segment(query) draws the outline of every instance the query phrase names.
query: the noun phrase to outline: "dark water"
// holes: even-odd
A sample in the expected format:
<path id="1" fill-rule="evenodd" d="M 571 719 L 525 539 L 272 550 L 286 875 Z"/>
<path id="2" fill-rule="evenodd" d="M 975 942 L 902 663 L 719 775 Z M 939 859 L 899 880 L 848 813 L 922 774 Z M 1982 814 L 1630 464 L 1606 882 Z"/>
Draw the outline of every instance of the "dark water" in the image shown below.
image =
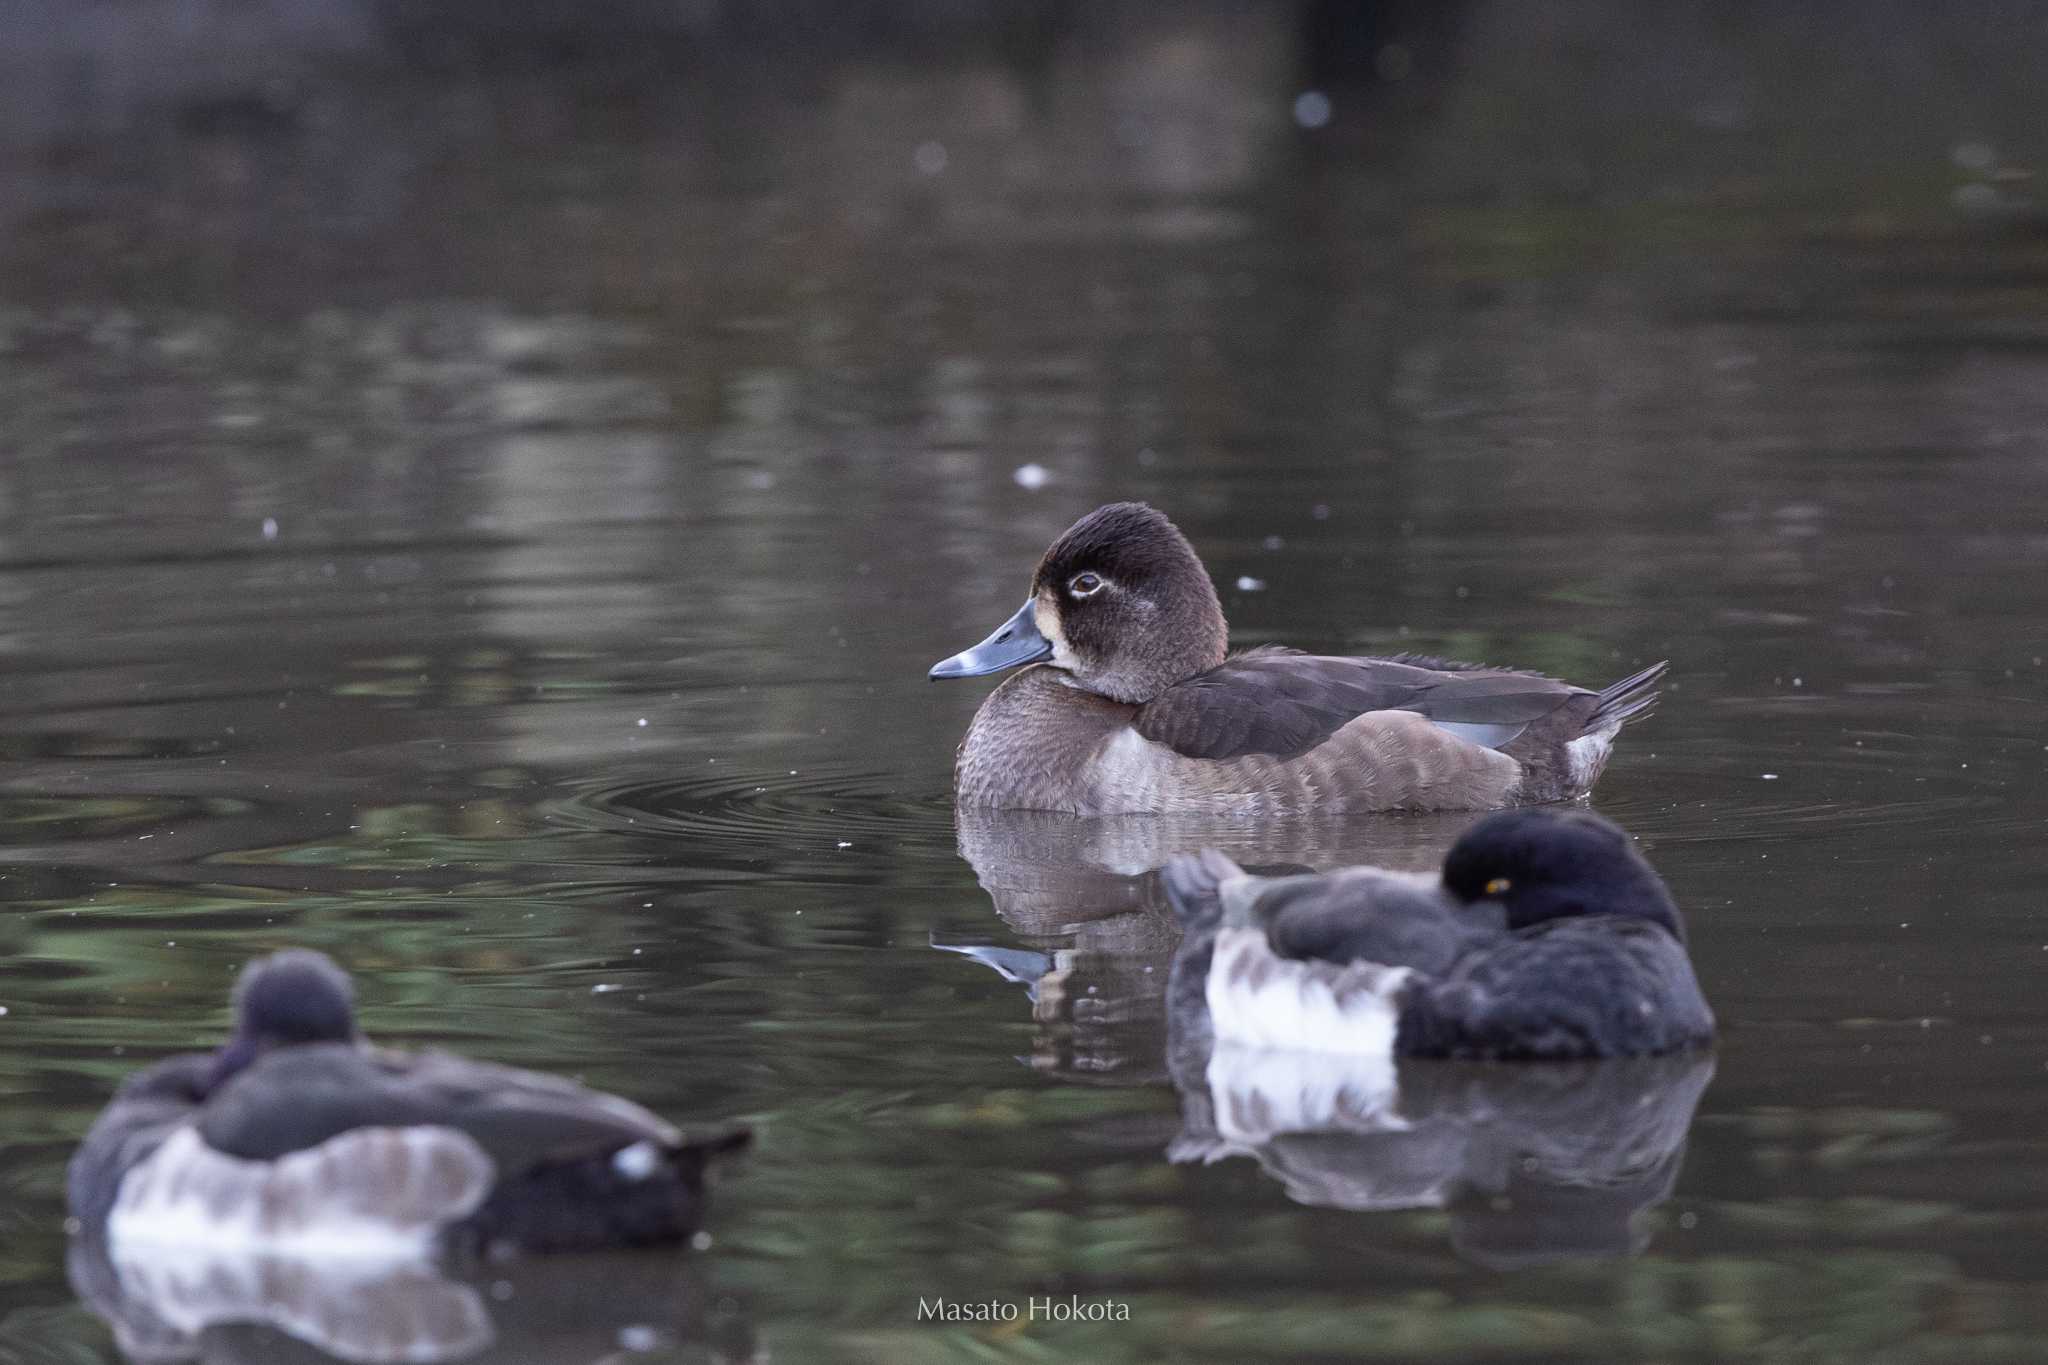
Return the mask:
<path id="1" fill-rule="evenodd" d="M 2048 1357 L 2048 927 L 2039 914 L 2048 750 L 2048 239 L 2037 8 L 1685 9 L 1394 6 L 1333 29 L 1319 8 L 1029 11 L 1026 20 L 833 27 L 663 28 L 579 48 L 547 16 L 465 27 L 458 8 L 242 8 L 184 25 L 162 4 L 100 29 L 57 6 L 11 56 L 0 226 L 1 1083 L 0 1359 L 119 1359 L 65 1280 L 61 1173 L 71 1145 L 129 1068 L 220 1036 L 230 976 L 254 952 L 303 943 L 353 967 L 375 1035 L 573 1073 L 687 1121 L 749 1120 L 760 1149 L 722 1189 L 705 1254 L 485 1275 L 501 1359 L 582 1360 L 647 1349 L 678 1359 L 1711 1359 L 1941 1361 Z M 1258 832 L 1022 818 L 954 824 L 950 751 L 985 688 L 927 685 L 923 671 L 1013 610 L 1037 550 L 1081 511 L 1117 496 L 1165 506 L 1205 553 L 1240 641 L 1487 657 L 1596 684 L 1669 656 L 1666 704 L 1622 746 L 1595 804 L 1639 835 L 1690 914 L 1696 962 L 1726 1031 L 1712 1068 L 1505 1094 L 1439 1075 L 1402 1083 L 1422 1138 L 1221 1150 L 1170 1065 L 1163 986 L 1173 938 L 1143 869 L 1203 838 L 1274 860 L 1431 862 L 1461 822 L 1397 820 Z M 918 1298 L 1122 1303 L 1128 1322 L 918 1323 Z M 220 1328 L 135 1358 L 296 1359 L 274 1334 Z M 1445 1159 L 1479 1110 L 1502 1116 L 1502 1151 Z M 1330 91 L 1332 122 L 1303 130 L 1290 110 L 1311 85 Z"/>

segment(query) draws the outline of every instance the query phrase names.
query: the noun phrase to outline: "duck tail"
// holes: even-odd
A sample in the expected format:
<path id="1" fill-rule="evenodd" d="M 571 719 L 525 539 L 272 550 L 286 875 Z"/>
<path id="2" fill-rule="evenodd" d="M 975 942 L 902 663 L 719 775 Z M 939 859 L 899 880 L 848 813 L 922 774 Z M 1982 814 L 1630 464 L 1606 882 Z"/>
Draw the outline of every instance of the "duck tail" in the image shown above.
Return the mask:
<path id="1" fill-rule="evenodd" d="M 1661 661 L 1609 685 L 1597 693 L 1597 703 L 1585 727 L 1587 734 L 1618 727 L 1647 715 L 1653 710 L 1660 694 L 1656 686 L 1668 671 L 1669 661 Z"/>
<path id="2" fill-rule="evenodd" d="M 671 1150 L 669 1155 L 672 1163 L 687 1171 L 701 1172 L 714 1160 L 748 1148 L 754 1139 L 751 1129 L 739 1127 L 706 1138 L 692 1139 Z"/>
<path id="3" fill-rule="evenodd" d="M 671 1243 L 689 1239 L 698 1229 L 708 1204 L 707 1169 L 712 1161 L 749 1145 L 752 1131 L 742 1127 L 666 1143 L 647 1137 L 614 1149 L 541 1162 L 524 1171 L 500 1179 L 486 1200 L 468 1217 L 443 1227 L 441 1250 L 457 1257 L 488 1256 L 503 1248 L 537 1252 L 587 1251 Z"/>
<path id="4" fill-rule="evenodd" d="M 1197 853 L 1180 855 L 1169 860 L 1161 870 L 1161 879 L 1168 899 L 1184 931 L 1212 927 L 1220 921 L 1223 910 L 1220 891 L 1222 882 L 1245 874 L 1237 864 L 1218 850 L 1206 848 Z"/>

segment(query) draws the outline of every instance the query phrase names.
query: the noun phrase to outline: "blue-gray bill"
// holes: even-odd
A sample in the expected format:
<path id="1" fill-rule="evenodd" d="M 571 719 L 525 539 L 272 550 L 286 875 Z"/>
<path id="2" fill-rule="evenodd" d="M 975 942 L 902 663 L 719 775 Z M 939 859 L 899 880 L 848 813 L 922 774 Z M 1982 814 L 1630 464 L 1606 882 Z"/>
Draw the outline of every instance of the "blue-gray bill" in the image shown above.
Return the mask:
<path id="1" fill-rule="evenodd" d="M 1036 626 L 1035 599 L 1027 601 L 1011 618 L 985 639 L 971 648 L 939 662 L 930 669 L 928 676 L 933 680 L 985 675 L 1019 665 L 1041 661 L 1052 657 L 1053 647 Z"/>

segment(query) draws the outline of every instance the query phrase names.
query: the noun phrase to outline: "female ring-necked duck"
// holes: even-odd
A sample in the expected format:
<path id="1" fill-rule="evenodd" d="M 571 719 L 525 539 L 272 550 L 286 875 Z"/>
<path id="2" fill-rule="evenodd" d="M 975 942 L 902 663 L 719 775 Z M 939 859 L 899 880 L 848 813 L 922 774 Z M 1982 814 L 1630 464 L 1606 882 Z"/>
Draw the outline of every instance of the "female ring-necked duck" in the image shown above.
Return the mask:
<path id="1" fill-rule="evenodd" d="M 1486 1059 L 1566 1059 L 1660 1055 L 1707 1044 L 1715 1026 L 1688 959 L 1683 921 L 1663 882 L 1618 827 L 1588 811 L 1529 809 L 1488 815 L 1451 847 L 1439 881 L 1369 868 L 1273 879 L 1248 875 L 1214 849 L 1174 859 L 1162 873 L 1168 897 L 1187 932 L 1174 965 L 1174 999 L 1203 1002 L 1215 1043 L 1327 1053 Z"/>
<path id="2" fill-rule="evenodd" d="M 1548 802 L 1585 794 L 1600 775 L 1621 725 L 1651 708 L 1665 664 L 1657 664 L 1596 692 L 1538 675 L 1413 656 L 1349 659 L 1268 646 L 1227 657 L 1227 625 L 1211 581 L 1190 543 L 1165 516 L 1145 504 L 1117 502 L 1084 516 L 1045 551 L 1024 607 L 985 641 L 932 667 L 933 679 L 975 676 L 1029 663 L 983 702 L 958 752 L 955 789 L 960 805 L 1076 813 L 1459 810 Z"/>
<path id="3" fill-rule="evenodd" d="M 349 977 L 323 954 L 295 949 L 253 962 L 236 983 L 236 1034 L 218 1053 L 176 1055 L 128 1078 L 92 1127 L 68 1170 L 68 1196 L 74 1219 L 116 1248 L 160 1242 L 313 1255 L 340 1244 L 359 1254 L 570 1250 L 676 1241 L 692 1235 L 703 1212 L 706 1161 L 750 1140 L 744 1129 L 696 1141 L 634 1103 L 554 1077 L 435 1052 L 404 1054 L 371 1047 L 357 1030 Z"/>

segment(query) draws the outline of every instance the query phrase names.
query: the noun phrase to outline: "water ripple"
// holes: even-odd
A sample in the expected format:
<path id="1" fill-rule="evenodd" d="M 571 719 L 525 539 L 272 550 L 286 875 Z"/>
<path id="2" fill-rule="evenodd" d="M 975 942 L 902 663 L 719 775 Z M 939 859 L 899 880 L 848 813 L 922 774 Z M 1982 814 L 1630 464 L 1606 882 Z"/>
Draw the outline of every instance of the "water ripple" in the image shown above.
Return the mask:
<path id="1" fill-rule="evenodd" d="M 569 828 L 641 837 L 665 835 L 732 848 L 796 852 L 910 848 L 923 856 L 951 860 L 954 847 L 950 792 L 906 790 L 900 777 L 834 764 L 772 771 L 707 765 L 701 773 L 587 786 L 549 809 L 550 819 Z"/>

